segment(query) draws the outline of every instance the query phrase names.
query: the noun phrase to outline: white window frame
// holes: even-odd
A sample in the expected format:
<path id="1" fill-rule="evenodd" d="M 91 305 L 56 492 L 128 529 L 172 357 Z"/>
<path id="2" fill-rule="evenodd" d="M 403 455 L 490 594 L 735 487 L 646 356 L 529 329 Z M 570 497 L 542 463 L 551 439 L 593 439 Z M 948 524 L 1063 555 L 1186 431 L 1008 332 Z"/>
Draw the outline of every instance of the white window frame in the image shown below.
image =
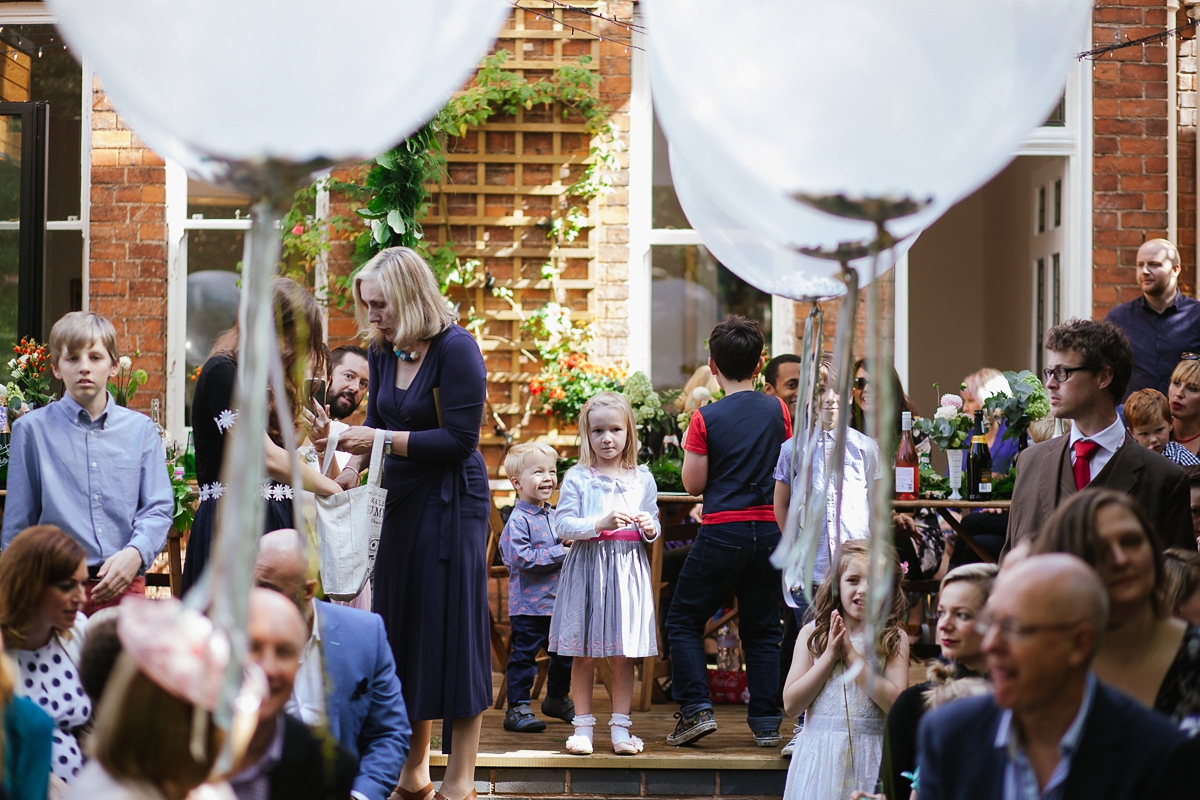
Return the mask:
<path id="1" fill-rule="evenodd" d="M 65 220 L 46 220 L 45 231 L 62 231 L 79 230 L 82 236 L 82 259 L 81 270 L 82 292 L 82 310 L 90 309 L 90 204 L 91 170 L 92 100 L 94 73 L 86 59 L 81 59 L 82 78 L 81 95 L 80 196 L 80 215 L 73 220 L 70 216 Z M 18 2 L 0 4 L 0 26 L 11 25 L 58 25 L 58 16 L 40 2 Z"/>

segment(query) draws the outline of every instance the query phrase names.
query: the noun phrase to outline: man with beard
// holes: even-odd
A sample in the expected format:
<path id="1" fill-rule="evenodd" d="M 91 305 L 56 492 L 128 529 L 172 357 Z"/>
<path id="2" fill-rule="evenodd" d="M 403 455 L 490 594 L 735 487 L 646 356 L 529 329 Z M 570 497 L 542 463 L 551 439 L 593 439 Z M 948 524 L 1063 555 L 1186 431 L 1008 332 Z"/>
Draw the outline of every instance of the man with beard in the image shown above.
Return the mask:
<path id="1" fill-rule="evenodd" d="M 369 389 L 369 371 L 366 349 L 355 345 L 343 345 L 330 352 L 330 374 L 326 396 L 326 411 L 330 419 L 330 434 L 339 434 L 352 425 L 362 425 L 358 410 Z M 339 472 L 344 468 L 351 455 L 340 451 L 336 456 Z M 344 421 L 353 417 L 349 422 Z"/>

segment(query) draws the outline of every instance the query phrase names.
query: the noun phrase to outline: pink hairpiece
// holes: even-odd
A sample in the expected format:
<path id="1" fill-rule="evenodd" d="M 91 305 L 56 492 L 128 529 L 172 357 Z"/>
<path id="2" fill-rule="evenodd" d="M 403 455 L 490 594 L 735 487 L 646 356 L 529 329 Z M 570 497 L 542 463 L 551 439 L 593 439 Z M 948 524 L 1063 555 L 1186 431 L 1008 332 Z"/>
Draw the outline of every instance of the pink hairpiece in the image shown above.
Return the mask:
<path id="1" fill-rule="evenodd" d="M 230 646 L 226 637 L 214 627 L 209 619 L 197 611 L 186 608 L 176 599 L 150 600 L 127 596 L 121 603 L 117 629 L 122 646 L 140 670 L 166 691 L 207 711 L 215 711 L 221 691 L 225 669 L 230 659 Z"/>

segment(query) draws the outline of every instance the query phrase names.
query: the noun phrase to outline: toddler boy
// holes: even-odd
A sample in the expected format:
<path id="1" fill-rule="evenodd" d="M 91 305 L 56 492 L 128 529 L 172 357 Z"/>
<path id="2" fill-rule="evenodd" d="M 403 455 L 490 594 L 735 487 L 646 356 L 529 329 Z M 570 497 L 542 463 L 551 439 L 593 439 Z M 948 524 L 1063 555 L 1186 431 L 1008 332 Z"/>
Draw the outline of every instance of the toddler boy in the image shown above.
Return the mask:
<path id="1" fill-rule="evenodd" d="M 1200 460 L 1186 448 L 1177 442 L 1170 439 L 1172 418 L 1168 398 L 1155 389 L 1143 389 L 1131 394 L 1125 402 L 1124 413 L 1125 422 L 1131 434 L 1141 445 L 1158 453 L 1182 467 L 1200 465 Z"/>
<path id="2" fill-rule="evenodd" d="M 507 710 L 503 728 L 517 732 L 542 732 L 547 726 L 531 712 L 531 691 L 537 671 L 536 655 L 547 645 L 559 574 L 567 552 L 552 530 L 548 501 L 557 484 L 557 452 L 547 444 L 531 442 L 514 445 L 505 456 L 505 470 L 517 493 L 515 507 L 500 537 L 501 557 L 509 572 L 509 613 L 511 624 L 511 644 L 507 675 Z M 547 695 L 541 706 L 543 714 L 569 722 L 575 717 L 574 705 L 569 696 L 572 659 L 551 653 L 548 672 Z"/>
<path id="3" fill-rule="evenodd" d="M 54 374 L 65 386 L 64 398 L 22 415 L 13 425 L 2 539 L 4 547 L 25 528 L 35 525 L 55 525 L 78 541 L 87 552 L 89 577 L 84 614 L 118 603 L 124 594 L 145 595 L 144 571 L 163 549 L 173 519 L 174 499 L 158 431 L 148 416 L 116 405 L 106 387 L 119 369 L 115 327 L 105 318 L 89 312 L 70 312 L 54 324 L 48 345 Z"/>

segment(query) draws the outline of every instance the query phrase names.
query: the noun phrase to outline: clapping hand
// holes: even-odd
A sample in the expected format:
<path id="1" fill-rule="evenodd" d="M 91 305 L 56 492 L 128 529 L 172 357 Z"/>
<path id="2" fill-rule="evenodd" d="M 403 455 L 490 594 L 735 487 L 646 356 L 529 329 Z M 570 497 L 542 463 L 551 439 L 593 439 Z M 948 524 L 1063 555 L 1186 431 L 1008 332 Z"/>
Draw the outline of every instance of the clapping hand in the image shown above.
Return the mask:
<path id="1" fill-rule="evenodd" d="M 850 647 L 844 622 L 839 612 L 835 609 L 831 614 L 831 621 L 826 651 L 830 653 L 832 657 L 840 660 L 846 656 L 846 648 Z"/>

